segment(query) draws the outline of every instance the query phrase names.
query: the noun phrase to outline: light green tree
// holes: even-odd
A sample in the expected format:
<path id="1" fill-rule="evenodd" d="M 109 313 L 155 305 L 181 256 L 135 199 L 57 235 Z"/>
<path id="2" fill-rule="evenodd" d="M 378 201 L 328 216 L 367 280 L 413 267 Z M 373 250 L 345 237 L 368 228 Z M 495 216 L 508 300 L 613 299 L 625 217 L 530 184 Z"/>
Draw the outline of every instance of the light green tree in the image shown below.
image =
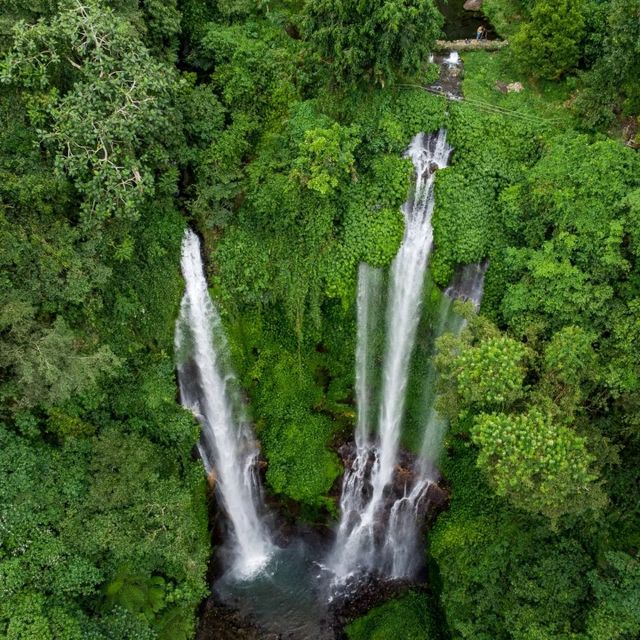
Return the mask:
<path id="1" fill-rule="evenodd" d="M 482 414 L 476 417 L 471 433 L 473 442 L 479 446 L 477 464 L 487 475 L 497 494 L 508 498 L 518 507 L 534 513 L 540 513 L 548 517 L 554 525 L 560 517 L 566 514 L 579 514 L 591 509 L 601 508 L 606 500 L 591 468 L 595 459 L 587 450 L 585 439 L 577 435 L 573 430 L 554 424 L 550 418 L 536 409 L 532 409 L 526 414 L 518 415 L 494 414 Z"/>

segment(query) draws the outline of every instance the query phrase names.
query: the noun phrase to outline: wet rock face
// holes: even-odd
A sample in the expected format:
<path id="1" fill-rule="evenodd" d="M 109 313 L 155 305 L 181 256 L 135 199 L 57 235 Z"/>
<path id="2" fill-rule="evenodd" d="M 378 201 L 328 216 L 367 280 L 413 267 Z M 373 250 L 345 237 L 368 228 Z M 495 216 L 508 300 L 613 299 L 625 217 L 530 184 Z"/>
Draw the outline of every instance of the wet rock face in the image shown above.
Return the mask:
<path id="1" fill-rule="evenodd" d="M 463 71 L 463 65 L 462 60 L 458 58 L 457 62 L 452 63 L 449 54 L 434 54 L 432 61 L 440 67 L 440 72 L 437 81 L 427 86 L 426 89 L 433 93 L 446 96 L 449 99 L 458 100 L 462 99 L 461 82 L 461 78 Z"/>
<path id="2" fill-rule="evenodd" d="M 211 597 L 205 601 L 200 614 L 198 627 L 196 635 L 197 640 L 267 640 L 268 636 L 260 628 L 245 617 L 237 610 L 227 606 Z M 275 635 L 271 634 L 273 640 L 278 639 Z"/>
<path id="3" fill-rule="evenodd" d="M 416 471 L 417 456 L 409 452 L 400 450 L 398 462 L 395 467 L 391 485 L 385 489 L 385 496 L 384 521 L 394 503 L 399 499 L 408 494 L 418 478 Z M 425 496 L 420 505 L 419 515 L 425 519 L 425 523 L 433 521 L 437 514 L 447 507 L 449 500 L 449 496 L 446 490 L 441 487 L 436 483 L 431 483 L 425 492 Z M 341 446 L 339 452 L 345 469 L 351 469 L 356 457 L 356 447 L 354 441 Z M 368 500 L 372 491 L 372 487 L 369 481 L 375 456 L 371 453 L 367 462 L 365 473 L 366 480 L 363 491 L 363 497 Z"/>

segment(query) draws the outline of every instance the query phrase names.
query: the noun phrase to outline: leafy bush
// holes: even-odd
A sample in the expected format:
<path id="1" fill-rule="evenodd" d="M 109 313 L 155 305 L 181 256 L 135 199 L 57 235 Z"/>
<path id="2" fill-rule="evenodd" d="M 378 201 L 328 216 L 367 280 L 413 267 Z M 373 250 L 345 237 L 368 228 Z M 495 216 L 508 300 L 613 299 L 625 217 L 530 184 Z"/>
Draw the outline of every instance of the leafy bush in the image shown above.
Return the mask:
<path id="1" fill-rule="evenodd" d="M 425 593 L 410 592 L 407 594 L 373 609 L 364 616 L 349 624 L 345 630 L 349 640 L 385 640 L 389 638 L 395 638 L 399 640 L 436 640 L 439 636 L 431 610 L 429 599 Z"/>

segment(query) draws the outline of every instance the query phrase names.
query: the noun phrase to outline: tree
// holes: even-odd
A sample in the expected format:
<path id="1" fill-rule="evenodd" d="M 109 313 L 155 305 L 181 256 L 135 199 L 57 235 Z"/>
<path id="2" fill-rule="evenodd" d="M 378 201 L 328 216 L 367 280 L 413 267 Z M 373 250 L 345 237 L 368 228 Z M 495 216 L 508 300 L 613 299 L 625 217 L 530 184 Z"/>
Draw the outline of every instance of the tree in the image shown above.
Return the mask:
<path id="1" fill-rule="evenodd" d="M 606 563 L 598 570 L 590 572 L 589 579 L 597 602 L 589 613 L 587 624 L 589 636 L 592 640 L 620 640 L 637 637 L 640 633 L 640 562 L 629 554 L 618 551 L 610 551 L 605 554 Z"/>
<path id="2" fill-rule="evenodd" d="M 640 92 L 637 81 L 640 72 L 640 0 L 612 0 L 605 4 L 607 11 L 606 25 L 600 54 L 594 62 L 591 69 L 582 75 L 582 86 L 576 100 L 575 106 L 582 120 L 587 127 L 601 128 L 610 126 L 618 113 L 636 118 L 640 117 Z"/>
<path id="3" fill-rule="evenodd" d="M 468 640 L 586 640 L 583 634 L 584 612 L 588 605 L 590 592 L 585 575 L 594 565 L 588 551 L 575 533 L 563 530 L 561 534 L 551 532 L 543 519 L 515 509 L 505 500 L 495 495 L 485 482 L 486 476 L 474 465 L 475 451 L 460 441 L 453 442 L 456 454 L 444 462 L 444 472 L 453 484 L 452 499 L 449 511 L 440 515 L 429 534 L 431 554 L 438 566 L 438 574 L 442 581 L 441 599 L 448 627 L 453 637 Z"/>
<path id="4" fill-rule="evenodd" d="M 302 23 L 304 36 L 328 64 L 335 82 L 339 84 L 362 84 L 389 85 L 402 76 L 415 75 L 426 60 L 440 31 L 443 19 L 432 0 L 308 0 L 303 8 Z"/>
<path id="5" fill-rule="evenodd" d="M 445 334 L 437 340 L 435 363 L 439 373 L 438 387 L 439 399 L 439 409 L 449 420 L 456 421 L 462 416 L 487 411 L 509 408 L 524 396 L 523 382 L 527 369 L 527 359 L 530 355 L 529 350 L 522 343 L 500 332 L 492 323 L 484 318 L 469 314 L 469 327 L 459 335 Z"/>
<path id="6" fill-rule="evenodd" d="M 523 392 L 522 386 L 526 369 L 524 365 L 527 352 L 526 346 L 507 336 L 501 336 L 485 338 L 477 344 L 453 354 L 449 350 L 449 355 L 453 355 L 454 361 L 447 368 L 442 370 L 442 388 L 453 383 L 461 405 L 466 408 L 485 409 L 510 406 L 522 396 Z M 443 348 L 452 348 L 452 342 L 445 339 L 440 342 L 440 362 L 444 362 Z"/>
<path id="7" fill-rule="evenodd" d="M 3 400 L 14 405 L 14 409 L 31 408 L 38 405 L 50 406 L 63 403 L 75 395 L 94 388 L 98 379 L 105 374 L 112 374 L 116 371 L 119 361 L 108 346 L 104 345 L 94 350 L 87 349 L 83 342 L 59 316 L 51 326 L 43 326 L 34 321 L 34 310 L 28 307 L 21 313 L 14 307 L 5 308 L 5 315 L 0 321 L 0 329 L 8 330 L 7 340 L 0 345 L 0 361 L 14 379 L 1 389 Z"/>
<path id="8" fill-rule="evenodd" d="M 570 429 L 553 424 L 548 416 L 535 409 L 531 409 L 525 415 L 482 414 L 476 417 L 471 433 L 473 442 L 480 447 L 477 463 L 485 472 L 498 495 L 509 498 L 515 505 L 533 513 L 540 513 L 548 517 L 554 526 L 560 516 L 567 514 L 579 514 L 591 509 L 602 507 L 605 501 L 604 494 L 595 481 L 597 477 L 591 469 L 595 458 L 586 450 L 586 441 Z"/>
<path id="9" fill-rule="evenodd" d="M 56 171 L 70 177 L 85 198 L 82 206 L 85 224 L 94 225 L 113 215 L 136 219 L 142 199 L 153 194 L 155 180 L 154 169 L 160 159 L 168 160 L 158 135 L 172 128 L 172 94 L 175 83 L 175 73 L 152 58 L 130 23 L 96 0 L 82 3 L 78 0 L 64 0 L 60 5 L 60 11 L 49 19 L 42 18 L 36 24 L 16 23 L 13 32 L 13 46 L 0 67 L 2 81 L 32 90 L 36 95 L 32 118 L 39 127 L 42 143 L 50 146 L 56 151 Z"/>
<path id="10" fill-rule="evenodd" d="M 513 52 L 523 69 L 534 77 L 549 79 L 557 79 L 575 68 L 581 56 L 580 44 L 584 34 L 584 0 L 536 0 L 531 15 L 531 19 L 522 25 L 512 40 Z"/>
<path id="11" fill-rule="evenodd" d="M 323 195 L 328 195 L 338 187 L 345 176 L 353 176 L 355 172 L 353 152 L 359 141 L 354 130 L 342 126 L 334 122 L 330 127 L 305 130 L 303 141 L 300 144 L 300 153 L 293 163 L 291 176 L 297 179 L 306 187 Z"/>

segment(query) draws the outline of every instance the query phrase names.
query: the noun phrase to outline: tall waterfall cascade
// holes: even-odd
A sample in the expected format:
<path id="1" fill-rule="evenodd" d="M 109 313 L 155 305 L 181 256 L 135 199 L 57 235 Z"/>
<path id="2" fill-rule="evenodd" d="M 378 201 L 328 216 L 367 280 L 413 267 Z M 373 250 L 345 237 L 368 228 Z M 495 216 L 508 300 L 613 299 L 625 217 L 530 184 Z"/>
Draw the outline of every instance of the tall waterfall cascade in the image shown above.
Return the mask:
<path id="1" fill-rule="evenodd" d="M 341 516 L 334 548 L 328 563 L 337 584 L 344 583 L 352 576 L 362 572 L 383 570 L 381 552 L 385 546 L 386 524 L 385 503 L 398 455 L 410 361 L 419 320 L 425 274 L 433 240 L 432 217 L 434 206 L 435 171 L 447 166 L 452 149 L 447 143 L 445 130 L 433 134 L 419 133 L 412 141 L 406 153 L 413 163 L 416 177 L 412 194 L 403 207 L 405 226 L 404 238 L 390 269 L 387 297 L 386 324 L 386 343 L 382 369 L 380 401 L 375 431 L 370 421 L 372 400 L 367 380 L 370 363 L 367 356 L 373 321 L 369 302 L 375 295 L 378 278 L 370 268 L 362 267 L 359 273 L 358 306 L 357 383 L 358 417 L 355 461 L 345 474 L 341 503 Z"/>
<path id="2" fill-rule="evenodd" d="M 248 578 L 258 572 L 266 563 L 272 553 L 272 545 L 262 518 L 262 493 L 256 469 L 258 449 L 249 424 L 243 416 L 242 405 L 227 357 L 228 350 L 219 314 L 209 294 L 202 261 L 198 236 L 190 230 L 186 230 L 182 245 L 181 268 L 186 283 L 175 333 L 175 345 L 181 402 L 196 416 L 202 428 L 198 447 L 206 470 L 215 478 L 217 494 L 229 521 L 230 536 L 226 544 L 231 556 L 231 571 L 237 578 Z"/>
<path id="3" fill-rule="evenodd" d="M 436 394 L 435 389 L 437 374 L 431 362 L 426 378 L 423 400 L 425 414 L 423 436 L 419 456 L 414 465 L 412 486 L 405 486 L 404 495 L 394 502 L 390 510 L 388 529 L 381 555 L 383 565 L 388 575 L 395 578 L 410 577 L 421 564 L 418 560 L 420 525 L 422 517 L 429 506 L 429 487 L 438 480 L 437 463 L 442 447 L 446 427 L 446 423 L 435 408 Z M 458 300 L 472 303 L 475 310 L 479 309 L 488 261 L 461 266 L 442 296 L 433 330 L 435 339 L 446 333 L 460 334 L 467 321 L 453 310 L 453 301 Z"/>

